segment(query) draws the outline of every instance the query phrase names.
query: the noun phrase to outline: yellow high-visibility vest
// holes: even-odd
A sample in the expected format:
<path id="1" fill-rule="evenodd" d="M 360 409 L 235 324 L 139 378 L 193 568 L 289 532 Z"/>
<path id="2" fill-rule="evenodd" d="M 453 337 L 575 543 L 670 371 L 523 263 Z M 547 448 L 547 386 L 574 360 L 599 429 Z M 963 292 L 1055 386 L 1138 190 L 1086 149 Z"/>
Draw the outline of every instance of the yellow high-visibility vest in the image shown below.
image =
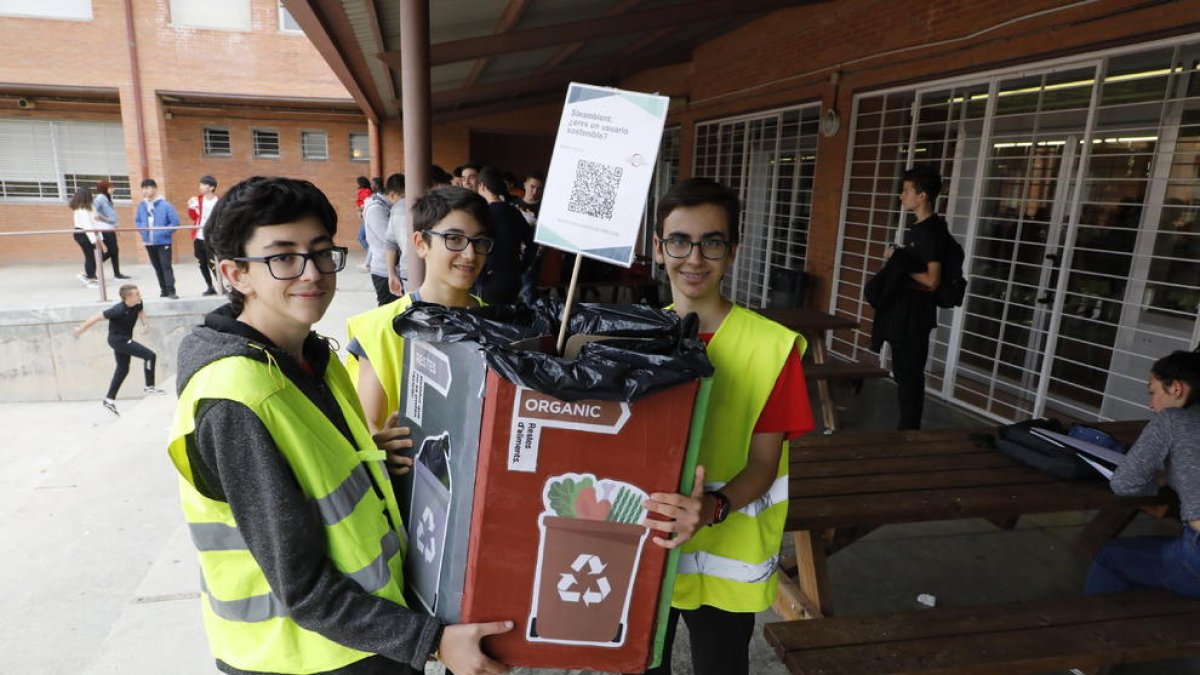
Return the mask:
<path id="1" fill-rule="evenodd" d="M 283 374 L 274 362 L 265 363 L 243 356 L 226 357 L 210 363 L 193 375 L 180 397 L 170 437 L 169 453 L 178 471 L 183 512 L 198 552 L 201 571 L 201 605 L 207 634 L 214 657 L 240 670 L 300 674 L 321 672 L 343 667 L 372 655 L 332 641 L 295 623 L 288 615 L 288 609 L 272 591 L 245 542 L 227 503 L 207 498 L 198 491 L 186 449 L 188 436 L 194 433 L 198 404 L 205 399 L 235 400 L 253 410 L 269 432 L 323 524 L 329 561 L 342 573 L 359 584 L 364 591 L 404 606 L 403 562 L 407 541 L 382 452 L 374 443 L 343 365 L 332 354 L 324 377 L 356 441 L 352 445 L 320 409 Z"/>
<path id="2" fill-rule="evenodd" d="M 705 491 L 720 489 L 746 467 L 752 432 L 790 354 L 797 349 L 802 357 L 807 345 L 802 336 L 754 312 L 734 305 L 708 345 L 708 356 L 714 367 L 706 421 L 703 428 L 698 462 L 705 467 Z M 724 523 L 703 527 L 682 547 L 672 602 L 677 609 L 692 609 L 706 605 L 733 612 L 759 612 L 771 606 L 778 587 L 777 572 L 784 524 L 788 507 L 788 452 L 785 440 L 775 482 L 765 495 L 739 510 L 731 512 Z"/>
<path id="3" fill-rule="evenodd" d="M 413 304 L 412 294 L 406 294 L 400 298 L 347 319 L 347 332 L 349 341 L 357 338 L 386 394 L 389 412 L 399 410 L 399 398 L 400 380 L 403 364 L 403 339 L 396 334 L 392 327 L 393 320 Z M 358 359 L 353 355 L 346 360 L 351 381 L 357 390 L 358 384 Z"/>

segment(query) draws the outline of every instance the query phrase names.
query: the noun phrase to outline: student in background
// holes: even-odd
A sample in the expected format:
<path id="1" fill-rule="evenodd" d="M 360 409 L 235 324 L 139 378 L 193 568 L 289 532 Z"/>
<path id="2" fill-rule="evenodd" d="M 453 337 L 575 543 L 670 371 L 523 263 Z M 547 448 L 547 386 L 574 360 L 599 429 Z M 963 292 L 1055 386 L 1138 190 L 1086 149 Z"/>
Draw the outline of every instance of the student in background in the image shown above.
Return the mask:
<path id="1" fill-rule="evenodd" d="M 95 225 L 102 237 L 106 255 L 111 260 L 114 279 L 129 279 L 130 277 L 120 272 L 119 253 L 119 243 L 116 231 L 117 225 L 117 218 L 111 194 L 111 183 L 103 178 L 96 183 L 93 201 L 93 213 Z"/>
<path id="2" fill-rule="evenodd" d="M 135 220 L 155 272 L 160 289 L 160 297 L 177 299 L 172 262 L 172 245 L 174 233 L 181 223 L 175 208 L 157 192 L 157 184 L 155 180 L 147 178 L 141 184 L 142 200 L 139 204 L 135 216 Z"/>
<path id="3" fill-rule="evenodd" d="M 78 277 L 81 283 L 90 288 L 98 287 L 95 253 L 97 245 L 103 250 L 103 241 L 95 221 L 93 211 L 93 200 L 91 191 L 86 188 L 79 188 L 74 194 L 68 204 L 73 214 L 73 237 L 84 256 L 84 270 Z"/>
<path id="4" fill-rule="evenodd" d="M 204 227 L 219 198 L 216 194 L 217 180 L 210 175 L 204 175 L 199 180 L 198 194 L 188 199 L 188 213 L 195 227 L 192 232 L 194 253 L 203 278 L 206 284 L 206 290 L 201 294 L 208 297 L 218 294 L 213 286 L 210 268 L 212 264 L 212 257 L 205 240 Z"/>
<path id="5" fill-rule="evenodd" d="M 128 284 L 120 287 L 119 292 L 121 301 L 103 312 L 93 315 L 72 330 L 77 338 L 93 325 L 103 319 L 109 320 L 108 346 L 114 351 L 116 366 L 103 405 L 108 410 L 119 417 L 116 400 L 119 390 L 128 374 L 132 356 L 143 360 L 144 380 L 143 394 L 158 395 L 167 393 L 155 386 L 156 353 L 145 346 L 133 340 L 134 325 L 140 320 L 143 334 L 148 333 L 149 329 L 140 292 L 136 285 Z"/>
<path id="6" fill-rule="evenodd" d="M 1188 597 L 1200 599 L 1200 404 L 1200 352 L 1176 351 L 1152 364 L 1148 381 L 1149 403 L 1154 415 L 1109 480 L 1115 494 L 1131 496 L 1156 494 L 1163 483 L 1169 486 L 1179 495 L 1181 530 L 1176 537 L 1137 537 L 1113 539 L 1098 552 L 1088 572 L 1084 593 L 1091 595 L 1113 593 L 1139 588 L 1164 588 Z"/>

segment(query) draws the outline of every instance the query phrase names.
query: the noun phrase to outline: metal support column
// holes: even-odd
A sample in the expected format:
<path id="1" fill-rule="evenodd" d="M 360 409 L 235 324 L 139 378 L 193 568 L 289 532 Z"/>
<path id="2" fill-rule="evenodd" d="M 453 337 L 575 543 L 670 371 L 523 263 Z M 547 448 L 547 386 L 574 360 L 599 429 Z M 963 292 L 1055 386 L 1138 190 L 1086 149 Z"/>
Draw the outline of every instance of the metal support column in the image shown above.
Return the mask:
<path id="1" fill-rule="evenodd" d="M 406 204 L 409 209 L 409 224 L 413 221 L 412 206 L 425 192 L 429 184 L 432 161 L 431 152 L 430 111 L 431 92 L 430 83 L 430 59 L 429 0 L 400 0 L 401 36 L 401 67 L 404 170 L 406 178 Z M 423 262 L 406 240 L 404 244 L 408 263 L 408 278 L 406 290 L 420 288 L 425 271 Z M 411 231 L 411 225 L 405 229 Z"/>

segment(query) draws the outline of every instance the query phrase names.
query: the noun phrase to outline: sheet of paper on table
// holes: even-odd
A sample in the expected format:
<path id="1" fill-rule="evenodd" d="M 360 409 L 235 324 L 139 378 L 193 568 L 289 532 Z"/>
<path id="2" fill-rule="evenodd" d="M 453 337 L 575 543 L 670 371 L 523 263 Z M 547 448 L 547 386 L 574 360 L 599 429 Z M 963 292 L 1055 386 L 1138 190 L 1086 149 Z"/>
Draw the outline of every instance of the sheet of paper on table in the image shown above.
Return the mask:
<path id="1" fill-rule="evenodd" d="M 1063 434 L 1039 428 L 1032 428 L 1033 433 L 1055 444 L 1074 451 L 1090 465 L 1106 478 L 1111 478 L 1116 467 L 1120 465 L 1124 457 L 1123 454 L 1099 445 Z"/>

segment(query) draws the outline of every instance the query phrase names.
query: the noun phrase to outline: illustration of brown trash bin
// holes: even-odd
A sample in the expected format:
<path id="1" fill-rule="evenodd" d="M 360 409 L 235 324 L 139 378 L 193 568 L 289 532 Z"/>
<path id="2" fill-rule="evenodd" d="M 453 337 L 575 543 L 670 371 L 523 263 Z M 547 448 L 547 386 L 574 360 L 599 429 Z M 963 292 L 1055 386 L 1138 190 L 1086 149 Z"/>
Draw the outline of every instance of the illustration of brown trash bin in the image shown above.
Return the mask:
<path id="1" fill-rule="evenodd" d="M 637 522 L 645 515 L 641 505 L 646 493 L 629 484 L 605 480 L 598 481 L 591 475 L 568 474 L 551 478 L 547 483 L 547 504 L 553 510 L 539 515 L 541 538 L 528 636 L 529 640 L 617 647 L 625 642 L 625 623 L 633 590 L 632 585 L 648 530 Z M 555 490 L 573 493 L 566 508 L 560 500 L 554 510 Z M 597 492 L 615 496 L 611 501 L 596 498 Z"/>

